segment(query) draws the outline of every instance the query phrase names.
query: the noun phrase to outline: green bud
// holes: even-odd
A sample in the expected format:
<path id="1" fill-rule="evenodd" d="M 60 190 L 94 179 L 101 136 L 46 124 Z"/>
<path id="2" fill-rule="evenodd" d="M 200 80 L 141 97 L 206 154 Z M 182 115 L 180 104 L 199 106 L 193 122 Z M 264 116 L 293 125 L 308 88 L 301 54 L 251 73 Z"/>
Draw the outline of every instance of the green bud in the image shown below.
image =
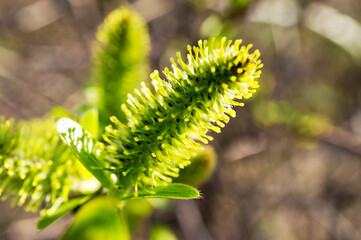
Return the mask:
<path id="1" fill-rule="evenodd" d="M 217 164 L 217 155 L 214 149 L 210 146 L 204 146 L 204 148 L 197 152 L 195 156 L 191 158 L 191 164 L 180 170 L 179 177 L 174 179 L 174 182 L 182 183 L 194 186 L 199 186 L 206 182 L 213 174 Z"/>

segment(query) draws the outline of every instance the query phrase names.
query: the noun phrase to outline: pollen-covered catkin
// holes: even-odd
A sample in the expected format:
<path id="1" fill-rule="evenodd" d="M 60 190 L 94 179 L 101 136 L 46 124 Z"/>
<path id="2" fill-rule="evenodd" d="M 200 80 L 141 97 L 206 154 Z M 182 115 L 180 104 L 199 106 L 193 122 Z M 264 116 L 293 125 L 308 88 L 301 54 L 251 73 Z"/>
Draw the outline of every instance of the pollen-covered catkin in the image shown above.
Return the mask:
<path id="1" fill-rule="evenodd" d="M 54 126 L 53 119 L 49 118 L 43 119 L 38 119 L 17 124 L 12 119 L 6 120 L 0 116 L 0 195 L 2 199 L 12 196 L 13 204 L 20 206 L 25 206 L 25 210 L 36 211 L 40 209 L 45 209 L 50 211 L 57 208 L 60 204 L 67 201 L 71 193 L 76 194 L 82 194 L 80 187 L 82 181 L 88 180 L 83 173 L 81 168 L 77 167 L 76 160 L 69 149 L 61 142 L 60 137 Z"/>
<path id="2" fill-rule="evenodd" d="M 192 47 L 188 46 L 188 53 L 186 63 L 182 59 L 179 52 L 177 62 L 171 58 L 172 70 L 166 68 L 163 72 L 167 80 L 161 79 L 157 70 L 150 75 L 155 94 L 143 84 L 141 90 L 135 89 L 133 95 L 129 94 L 127 103 L 122 105 L 122 109 L 128 120 L 126 124 L 121 123 L 115 116 L 110 119 L 116 127 L 108 126 L 104 138 L 109 143 L 107 150 L 109 154 L 113 172 L 117 175 L 118 180 L 117 184 L 121 187 L 129 186 L 130 182 L 136 187 L 140 186 L 146 187 L 170 183 L 172 177 L 178 176 L 179 169 L 189 164 L 189 159 L 201 143 L 207 143 L 213 138 L 206 133 L 210 130 L 217 132 L 229 121 L 230 117 L 235 117 L 235 112 L 231 107 L 244 105 L 237 100 L 251 97 L 258 85 L 257 80 L 261 73 L 260 69 L 262 65 L 259 59 L 260 51 L 248 52 L 253 45 L 241 46 L 241 40 L 237 40 L 233 43 L 224 38 L 220 41 L 199 41 L 198 46 Z"/>

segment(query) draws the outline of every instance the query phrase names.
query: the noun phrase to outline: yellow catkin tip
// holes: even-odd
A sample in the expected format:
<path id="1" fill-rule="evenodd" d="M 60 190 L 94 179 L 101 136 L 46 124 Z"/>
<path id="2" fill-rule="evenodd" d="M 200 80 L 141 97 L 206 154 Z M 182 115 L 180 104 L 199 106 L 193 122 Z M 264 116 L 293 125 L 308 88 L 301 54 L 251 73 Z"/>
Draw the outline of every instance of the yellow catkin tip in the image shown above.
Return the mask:
<path id="1" fill-rule="evenodd" d="M 110 119 L 111 122 L 115 123 L 117 120 L 118 119 L 114 116 L 111 116 Z"/>

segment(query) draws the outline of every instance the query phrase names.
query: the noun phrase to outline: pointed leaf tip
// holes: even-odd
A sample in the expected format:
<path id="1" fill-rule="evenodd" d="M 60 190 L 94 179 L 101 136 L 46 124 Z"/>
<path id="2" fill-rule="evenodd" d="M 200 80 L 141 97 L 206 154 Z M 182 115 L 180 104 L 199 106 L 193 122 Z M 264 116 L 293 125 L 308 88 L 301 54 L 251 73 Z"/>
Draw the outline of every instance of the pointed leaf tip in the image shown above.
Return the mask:
<path id="1" fill-rule="evenodd" d="M 201 197 L 199 191 L 195 188 L 191 186 L 183 184 L 175 183 L 173 183 L 166 186 L 161 186 L 155 187 L 148 191 L 143 190 L 138 192 L 137 196 L 133 195 L 128 196 L 124 198 L 123 199 L 123 200 L 128 199 L 149 198 L 159 198 L 180 199 L 196 199 Z"/>

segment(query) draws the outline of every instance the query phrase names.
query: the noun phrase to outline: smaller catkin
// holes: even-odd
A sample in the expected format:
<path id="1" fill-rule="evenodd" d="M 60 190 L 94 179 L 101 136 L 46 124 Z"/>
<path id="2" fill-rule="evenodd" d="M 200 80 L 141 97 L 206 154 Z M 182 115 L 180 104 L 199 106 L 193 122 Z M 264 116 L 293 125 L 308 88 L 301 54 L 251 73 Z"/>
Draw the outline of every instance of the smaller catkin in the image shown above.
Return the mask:
<path id="1" fill-rule="evenodd" d="M 94 83 L 96 87 L 97 97 L 92 97 L 89 101 L 98 101 L 94 103 L 99 109 L 100 123 L 105 126 L 110 123 L 109 120 L 110 116 L 115 115 L 119 116 L 120 121 L 126 119 L 120 108 L 120 103 L 125 102 L 127 98 L 127 94 L 140 85 L 140 82 L 145 80 L 149 72 L 148 58 L 150 50 L 150 43 L 149 36 L 145 20 L 137 13 L 125 7 L 121 7 L 108 15 L 105 19 L 103 24 L 99 27 L 93 47 L 93 66 L 92 70 Z"/>
<path id="2" fill-rule="evenodd" d="M 108 126 L 106 130 L 105 140 L 109 143 L 107 150 L 110 156 L 111 170 L 118 176 L 118 183 L 119 187 L 125 187 L 132 183 L 135 188 L 166 184 L 171 182 L 172 177 L 177 177 L 179 170 L 190 163 L 189 159 L 196 150 L 200 148 L 200 143 L 206 143 L 213 138 L 207 134 L 210 129 L 218 133 L 235 113 L 232 106 L 244 106 L 237 100 L 251 97 L 258 85 L 257 80 L 262 72 L 258 70 L 262 67 L 259 51 L 249 52 L 252 45 L 241 46 L 241 40 L 237 40 L 233 43 L 224 38 L 220 41 L 212 40 L 209 45 L 207 41 L 199 41 L 198 47 L 188 47 L 187 63 L 183 61 L 179 52 L 177 62 L 172 58 L 172 72 L 166 67 L 163 73 L 167 80 L 161 79 L 157 70 L 151 74 L 152 84 L 155 89 L 155 95 L 143 84 L 140 90 L 134 90 L 134 95 L 128 94 L 128 103 L 121 105 L 128 121 L 125 125 L 115 117 L 110 118 L 116 127 Z"/>
<path id="3" fill-rule="evenodd" d="M 9 120 L 5 121 L 4 118 L 0 118 L 0 194 L 3 200 L 13 194 L 13 203 L 21 206 L 26 205 L 26 210 L 35 211 L 41 208 L 51 209 L 55 209 L 62 203 L 67 201 L 70 193 L 80 193 L 76 186 L 85 180 L 82 174 L 82 168 L 77 167 L 76 160 L 65 144 L 61 140 L 59 135 L 55 129 L 54 124 L 52 119 L 44 119 L 34 120 L 27 122 L 22 122 L 15 127 L 14 120 Z"/>

